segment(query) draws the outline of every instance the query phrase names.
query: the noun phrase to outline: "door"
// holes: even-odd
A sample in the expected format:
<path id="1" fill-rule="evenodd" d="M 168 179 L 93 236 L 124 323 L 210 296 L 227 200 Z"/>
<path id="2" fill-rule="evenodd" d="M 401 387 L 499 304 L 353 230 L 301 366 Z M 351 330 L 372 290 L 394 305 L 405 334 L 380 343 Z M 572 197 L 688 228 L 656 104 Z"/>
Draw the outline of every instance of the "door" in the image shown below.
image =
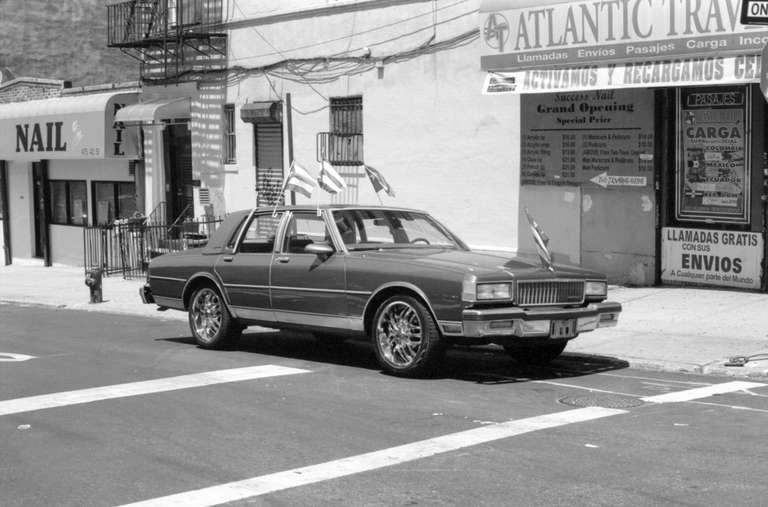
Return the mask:
<path id="1" fill-rule="evenodd" d="M 246 228 L 239 245 L 235 245 L 234 253 L 221 255 L 216 262 L 215 271 L 224 285 L 226 296 L 238 317 L 259 321 L 271 322 L 274 318 L 270 305 L 269 274 L 279 224 L 282 218 L 282 212 L 273 217 L 272 213 L 266 212 L 254 216 Z"/>
<path id="2" fill-rule="evenodd" d="M 166 187 L 167 217 L 168 223 L 182 222 L 187 218 L 192 218 L 194 214 L 193 204 L 194 202 L 192 168 L 191 134 L 187 124 L 175 124 L 166 126 L 164 132 Z"/>
<path id="3" fill-rule="evenodd" d="M 7 171 L 5 161 L 0 161 L 0 249 L 2 249 L 4 264 L 7 265 L 11 264 L 10 226 L 9 223 L 8 206 Z"/>
<path id="4" fill-rule="evenodd" d="M 34 257 L 43 258 L 46 266 L 50 266 L 51 264 L 48 222 L 49 213 L 48 180 L 48 170 L 47 161 L 41 161 L 32 163 L 33 169 L 33 187 L 35 240 L 34 249 Z"/>
<path id="5" fill-rule="evenodd" d="M 349 324 L 346 293 L 345 260 L 338 252 L 324 258 L 304 251 L 305 246 L 310 243 L 325 242 L 332 244 L 324 217 L 312 212 L 295 212 L 288 219 L 283 240 L 272 261 L 271 286 L 271 295 L 272 307 L 278 320 L 298 324 L 332 328 L 347 329 Z"/>

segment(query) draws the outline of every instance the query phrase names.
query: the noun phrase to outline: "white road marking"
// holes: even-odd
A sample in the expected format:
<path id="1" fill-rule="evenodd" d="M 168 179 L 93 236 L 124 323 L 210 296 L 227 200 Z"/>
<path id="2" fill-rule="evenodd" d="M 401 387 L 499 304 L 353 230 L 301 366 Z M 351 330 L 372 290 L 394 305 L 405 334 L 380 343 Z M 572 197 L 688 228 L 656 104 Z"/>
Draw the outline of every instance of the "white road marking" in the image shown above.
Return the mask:
<path id="1" fill-rule="evenodd" d="M 768 413 L 768 409 L 762 409 L 756 408 L 737 405 L 732 405 L 717 403 L 697 401 L 692 401 L 692 403 L 703 405 L 711 406 L 715 406 L 729 409 L 747 411 L 763 413 Z"/>
<path id="2" fill-rule="evenodd" d="M 597 373 L 597 375 L 602 376 L 606 376 L 619 378 L 634 379 L 656 381 L 668 383 L 675 383 L 687 385 L 694 385 L 705 386 L 712 385 L 712 383 L 706 382 L 682 381 L 678 380 L 657 378 L 641 376 L 625 375 L 616 374 L 610 373 Z"/>
<path id="3" fill-rule="evenodd" d="M 210 506 L 244 499 L 396 465 L 526 433 L 553 428 L 569 424 L 588 421 L 625 413 L 625 410 L 589 407 L 495 424 L 355 456 L 238 481 L 129 504 L 133 507 L 166 506 Z"/>
<path id="4" fill-rule="evenodd" d="M 26 361 L 35 357 L 36 356 L 32 356 L 23 354 L 12 353 L 0 352 L 0 362 L 21 362 Z"/>
<path id="5" fill-rule="evenodd" d="M 641 395 L 636 394 L 624 393 L 615 391 L 599 389 L 586 386 L 582 386 L 550 381 L 536 380 L 538 381 L 531 381 L 531 382 L 551 385 L 561 387 L 571 388 L 581 390 L 585 390 L 591 392 L 597 392 L 616 395 L 639 398 Z"/>
<path id="6" fill-rule="evenodd" d="M 48 394 L 8 400 L 0 401 L 0 416 L 32 411 L 127 397 L 234 382 L 286 375 L 305 373 L 310 371 L 274 365 L 258 366 L 212 371 L 153 380 L 128 383 Z"/>
<path id="7" fill-rule="evenodd" d="M 681 402 L 694 400 L 713 396 L 714 395 L 746 390 L 753 388 L 766 386 L 767 384 L 742 381 L 734 381 L 687 390 L 640 398 L 646 402 L 658 403 Z"/>

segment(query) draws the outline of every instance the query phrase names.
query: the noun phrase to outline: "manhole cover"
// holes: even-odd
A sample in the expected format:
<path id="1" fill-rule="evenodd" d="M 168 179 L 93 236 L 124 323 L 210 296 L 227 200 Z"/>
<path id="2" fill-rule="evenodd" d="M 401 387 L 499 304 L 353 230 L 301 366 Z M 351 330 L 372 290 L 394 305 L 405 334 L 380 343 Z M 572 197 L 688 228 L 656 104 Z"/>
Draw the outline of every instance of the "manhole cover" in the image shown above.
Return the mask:
<path id="1" fill-rule="evenodd" d="M 558 400 L 562 404 L 580 407 L 596 407 L 622 409 L 640 406 L 644 403 L 641 399 L 629 396 L 606 394 L 592 393 L 590 394 L 564 397 Z"/>

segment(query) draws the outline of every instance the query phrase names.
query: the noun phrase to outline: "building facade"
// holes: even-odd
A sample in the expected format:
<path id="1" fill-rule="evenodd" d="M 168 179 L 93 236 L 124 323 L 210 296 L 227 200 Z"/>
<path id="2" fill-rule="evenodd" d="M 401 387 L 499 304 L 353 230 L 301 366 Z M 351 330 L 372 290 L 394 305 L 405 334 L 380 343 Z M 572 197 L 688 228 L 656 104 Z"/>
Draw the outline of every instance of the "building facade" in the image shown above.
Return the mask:
<path id="1" fill-rule="evenodd" d="M 54 263 L 83 265 L 83 226 L 110 223 L 120 217 L 130 216 L 137 211 L 135 160 L 139 159 L 138 140 L 122 126 L 114 123 L 115 111 L 138 101 L 138 89 L 136 85 L 80 88 L 65 88 L 63 81 L 58 88 L 42 80 L 22 80 L 17 78 L 9 83 L 13 87 L 22 81 L 30 93 L 22 96 L 15 93 L 14 100 L 0 105 L 0 202 L 4 263 L 11 263 L 13 259 L 39 259 L 47 265 Z"/>
<path id="2" fill-rule="evenodd" d="M 521 110 L 520 135 L 513 142 L 520 165 L 520 204 L 532 211 L 551 236 L 555 257 L 607 272 L 615 282 L 648 285 L 657 283 L 711 285 L 745 289 L 765 289 L 766 175 L 768 171 L 765 140 L 766 100 L 760 87 L 763 47 L 768 41 L 768 26 L 744 26 L 740 21 L 740 0 L 666 0 L 574 2 L 483 0 L 480 7 L 480 25 L 483 32 L 481 66 L 485 73 L 484 94 L 509 97 L 509 107 Z M 521 248 L 532 246 L 521 236 Z"/>

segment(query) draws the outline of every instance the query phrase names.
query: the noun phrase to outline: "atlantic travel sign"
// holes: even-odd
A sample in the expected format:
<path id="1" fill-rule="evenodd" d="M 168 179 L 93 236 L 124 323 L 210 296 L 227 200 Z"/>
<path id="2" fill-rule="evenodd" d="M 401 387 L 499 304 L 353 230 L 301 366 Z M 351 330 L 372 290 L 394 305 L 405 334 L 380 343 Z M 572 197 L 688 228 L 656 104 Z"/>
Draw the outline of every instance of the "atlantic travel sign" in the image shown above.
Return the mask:
<path id="1" fill-rule="evenodd" d="M 757 82 L 760 76 L 760 50 L 768 41 L 768 28 L 763 26 L 746 26 L 741 23 L 741 0 L 604 0 L 550 4 L 507 0 L 485 0 L 481 3 L 482 69 L 499 74 L 494 84 L 497 92 L 525 92 L 624 87 Z"/>

